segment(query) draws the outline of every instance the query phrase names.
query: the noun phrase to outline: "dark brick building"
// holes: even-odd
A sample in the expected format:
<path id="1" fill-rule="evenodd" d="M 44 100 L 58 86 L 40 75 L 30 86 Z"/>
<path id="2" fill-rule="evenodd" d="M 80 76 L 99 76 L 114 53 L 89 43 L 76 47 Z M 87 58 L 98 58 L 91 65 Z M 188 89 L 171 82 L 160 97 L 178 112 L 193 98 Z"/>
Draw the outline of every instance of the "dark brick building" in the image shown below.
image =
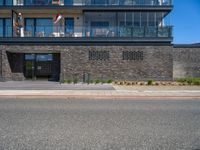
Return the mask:
<path id="1" fill-rule="evenodd" d="M 173 80 L 173 78 L 186 77 L 190 76 L 195 77 L 200 77 L 200 45 L 172 45 L 172 28 L 168 17 L 173 7 L 171 0 L 51 0 L 3 0 L 0 4 L 0 77 L 2 81 L 9 80 L 44 79 L 57 81 L 65 79 L 77 79 L 80 81 L 100 79 L 129 80 L 146 80 L 150 79 L 159 80 Z"/>

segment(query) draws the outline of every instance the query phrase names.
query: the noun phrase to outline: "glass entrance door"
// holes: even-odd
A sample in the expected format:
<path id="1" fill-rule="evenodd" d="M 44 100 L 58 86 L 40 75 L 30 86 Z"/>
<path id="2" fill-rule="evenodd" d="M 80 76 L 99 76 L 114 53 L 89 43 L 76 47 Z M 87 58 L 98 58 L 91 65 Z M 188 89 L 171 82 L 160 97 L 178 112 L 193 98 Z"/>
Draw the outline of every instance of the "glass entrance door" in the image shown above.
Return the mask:
<path id="1" fill-rule="evenodd" d="M 32 78 L 32 80 L 35 76 L 35 54 L 25 54 L 25 69 L 24 74 L 26 78 Z"/>
<path id="2" fill-rule="evenodd" d="M 44 78 L 46 77 L 51 78 L 52 72 L 52 64 L 53 58 L 52 54 L 37 54 L 36 57 L 36 64 L 35 73 L 36 77 Z"/>
<path id="3" fill-rule="evenodd" d="M 53 73 L 52 69 L 53 55 L 54 54 L 25 54 L 25 60 L 24 75 L 26 78 L 33 79 L 37 79 L 42 78 L 51 79 Z"/>

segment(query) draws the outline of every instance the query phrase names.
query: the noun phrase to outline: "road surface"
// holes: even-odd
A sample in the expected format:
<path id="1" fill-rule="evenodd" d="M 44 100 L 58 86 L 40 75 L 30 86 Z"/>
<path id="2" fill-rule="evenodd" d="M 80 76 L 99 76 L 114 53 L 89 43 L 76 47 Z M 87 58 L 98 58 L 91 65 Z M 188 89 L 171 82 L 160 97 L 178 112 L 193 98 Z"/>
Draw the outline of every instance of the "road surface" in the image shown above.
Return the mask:
<path id="1" fill-rule="evenodd" d="M 53 99 L 49 100 L 35 99 L 0 99 L 0 150 L 74 150 L 200 150 L 200 101 L 196 100 L 172 100 L 168 101 L 150 100 L 75 100 L 59 100 Z"/>

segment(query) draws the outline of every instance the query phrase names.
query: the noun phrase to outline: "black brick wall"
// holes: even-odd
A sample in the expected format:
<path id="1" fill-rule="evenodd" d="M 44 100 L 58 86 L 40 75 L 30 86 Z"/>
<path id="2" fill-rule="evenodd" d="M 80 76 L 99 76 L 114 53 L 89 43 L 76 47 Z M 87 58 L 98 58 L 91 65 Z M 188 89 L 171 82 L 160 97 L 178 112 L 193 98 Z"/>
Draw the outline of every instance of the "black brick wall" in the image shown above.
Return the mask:
<path id="1" fill-rule="evenodd" d="M 0 49 L 3 55 L 2 56 L 3 60 L 1 61 L 3 69 L 3 77 L 7 79 L 17 79 L 22 80 L 22 77 L 17 77 L 14 71 L 21 71 L 16 67 L 22 65 L 18 62 L 21 58 L 21 55 L 11 56 L 16 63 L 12 65 L 8 59 L 9 53 L 18 53 L 16 52 L 25 53 L 59 53 L 61 54 L 56 56 L 60 59 L 60 67 L 58 64 L 56 68 L 60 69 L 60 79 L 69 79 L 78 78 L 79 80 L 83 80 L 84 74 L 90 74 L 90 80 L 101 79 L 128 80 L 146 80 L 150 79 L 159 80 L 172 80 L 174 76 L 174 78 L 191 76 L 198 77 L 200 76 L 199 63 L 200 65 L 200 48 L 174 48 L 171 46 L 84 46 L 44 45 L 15 45 L 5 46 L 1 45 Z M 109 51 L 109 59 L 97 60 L 89 60 L 89 51 Z M 134 55 L 132 60 L 123 60 L 123 51 L 138 52 L 142 52 L 143 58 L 134 60 Z"/>

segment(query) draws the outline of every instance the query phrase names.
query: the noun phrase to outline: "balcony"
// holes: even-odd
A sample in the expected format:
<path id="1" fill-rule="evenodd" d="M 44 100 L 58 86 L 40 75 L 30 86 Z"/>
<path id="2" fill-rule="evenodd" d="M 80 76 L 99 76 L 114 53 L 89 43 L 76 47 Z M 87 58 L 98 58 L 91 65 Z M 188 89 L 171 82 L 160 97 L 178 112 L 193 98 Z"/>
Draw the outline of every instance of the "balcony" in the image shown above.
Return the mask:
<path id="1" fill-rule="evenodd" d="M 39 6 L 171 6 L 172 4 L 172 0 L 1 0 L 0 2 L 0 6 Z"/>
<path id="2" fill-rule="evenodd" d="M 127 38 L 172 38 L 172 28 L 171 26 L 161 27 L 129 27 L 125 26 L 121 27 L 89 27 L 75 26 L 74 29 L 70 28 L 70 29 L 63 26 L 56 27 L 50 26 L 35 26 L 37 27 L 31 26 L 26 26 L 25 30 L 22 29 L 17 31 L 12 35 L 12 27 L 6 26 L 8 27 L 2 27 L 0 26 L 1 29 L 5 29 L 5 31 L 0 30 L 0 37 L 16 37 L 21 38 L 28 37 L 26 38 L 33 37 L 41 38 L 46 37 L 57 38 L 61 37 L 70 38 L 101 38 L 106 40 L 106 38 L 122 38 L 120 39 Z"/>

